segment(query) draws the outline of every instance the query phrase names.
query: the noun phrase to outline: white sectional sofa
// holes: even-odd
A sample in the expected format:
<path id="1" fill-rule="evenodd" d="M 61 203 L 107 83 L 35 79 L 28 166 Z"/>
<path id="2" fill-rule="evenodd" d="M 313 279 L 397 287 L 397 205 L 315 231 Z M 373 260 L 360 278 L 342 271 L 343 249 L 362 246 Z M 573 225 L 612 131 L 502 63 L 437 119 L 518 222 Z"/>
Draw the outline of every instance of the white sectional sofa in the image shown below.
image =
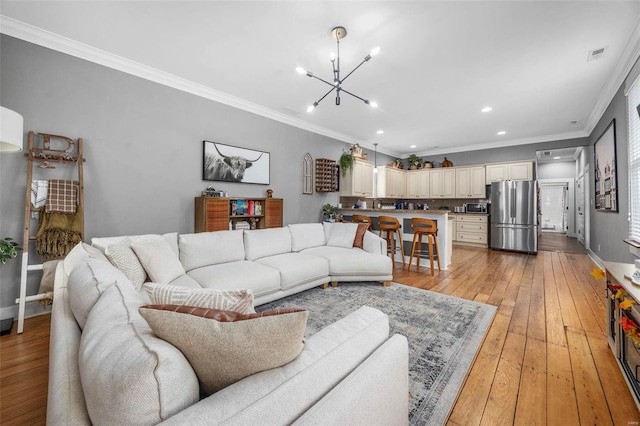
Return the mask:
<path id="1" fill-rule="evenodd" d="M 399 335 L 389 336 L 388 317 L 376 309 L 364 307 L 308 338 L 300 355 L 290 363 L 249 376 L 205 398 L 201 398 L 197 377 L 183 354 L 169 343 L 155 336 L 138 311 L 139 307 L 150 302 L 146 293 L 137 289 L 123 272 L 110 264 L 100 251 L 81 244 L 57 267 L 52 314 L 47 424 L 270 424 L 406 424 L 408 417 L 408 346 L 406 338 Z M 385 243 L 372 233 L 365 234 L 363 249 L 349 247 L 331 231 L 342 228 L 327 224 L 300 224 L 281 228 L 251 231 L 226 231 L 199 234 L 102 238 L 92 240 L 94 246 L 102 249 L 123 241 L 166 241 L 185 272 L 171 281 L 172 285 L 224 289 L 249 288 L 254 292 L 256 305 L 330 282 L 373 280 L 387 282 L 391 280 L 391 261 L 385 254 Z"/>

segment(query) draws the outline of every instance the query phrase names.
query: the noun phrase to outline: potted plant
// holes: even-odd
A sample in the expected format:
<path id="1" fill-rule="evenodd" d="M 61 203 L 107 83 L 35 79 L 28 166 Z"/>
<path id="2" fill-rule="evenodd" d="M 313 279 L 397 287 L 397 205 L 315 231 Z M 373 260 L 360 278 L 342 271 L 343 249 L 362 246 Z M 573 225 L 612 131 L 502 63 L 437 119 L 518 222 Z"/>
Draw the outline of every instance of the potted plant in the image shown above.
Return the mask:
<path id="1" fill-rule="evenodd" d="M 410 169 L 414 170 L 422 167 L 423 162 L 421 158 L 414 154 L 411 154 L 408 158 L 408 164 L 409 162 Z"/>
<path id="2" fill-rule="evenodd" d="M 22 248 L 18 246 L 18 244 L 11 239 L 13 238 L 5 238 L 0 240 L 0 263 L 5 264 L 9 259 L 17 257 L 18 251 L 22 250 Z"/>
<path id="3" fill-rule="evenodd" d="M 399 169 L 403 169 L 404 168 L 404 164 L 402 159 L 398 158 L 397 157 L 394 161 L 394 167 Z"/>
<path id="4" fill-rule="evenodd" d="M 355 158 L 349 153 L 345 152 L 343 152 L 339 160 L 340 168 L 341 166 L 342 176 L 346 178 L 347 171 L 352 171 L 355 162 Z"/>
<path id="5" fill-rule="evenodd" d="M 331 222 L 335 221 L 335 215 L 337 211 L 337 207 L 330 204 L 327 204 L 322 207 L 323 216 L 324 215 L 327 220 Z"/>

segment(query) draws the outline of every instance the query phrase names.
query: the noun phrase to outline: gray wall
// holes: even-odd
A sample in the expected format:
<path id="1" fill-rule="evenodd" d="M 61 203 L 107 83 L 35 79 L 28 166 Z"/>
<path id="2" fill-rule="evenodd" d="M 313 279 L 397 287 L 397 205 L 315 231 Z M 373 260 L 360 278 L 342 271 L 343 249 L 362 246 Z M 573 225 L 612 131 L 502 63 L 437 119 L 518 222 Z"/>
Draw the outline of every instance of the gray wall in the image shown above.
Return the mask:
<path id="1" fill-rule="evenodd" d="M 233 196 L 263 197 L 267 188 L 273 189 L 275 197 L 284 198 L 284 223 L 316 221 L 321 220 L 321 206 L 326 203 L 337 204 L 338 194 L 302 195 L 302 158 L 308 151 L 312 157 L 338 158 L 346 144 L 101 66 L 6 36 L 1 35 L 0 104 L 24 115 L 25 136 L 28 130 L 85 138 L 85 199 L 86 241 L 92 237 L 177 231 L 181 233 L 194 232 L 194 199 L 209 183 Z M 271 154 L 271 182 L 269 186 L 202 181 L 202 140 L 210 140 L 243 147 L 267 151 Z M 0 154 L 0 237 L 10 237 L 22 241 L 27 162 L 21 154 Z M 14 314 L 14 299 L 18 296 L 20 260 L 14 260 L 0 266 L 0 309 L 0 317 L 5 318 Z M 35 272 L 30 280 L 28 294 L 36 293 L 39 280 Z M 38 311 L 37 304 L 29 304 L 30 312 Z"/>
<path id="2" fill-rule="evenodd" d="M 628 263 L 633 263 L 635 258 L 629 251 L 629 246 L 622 241 L 628 237 L 628 167 L 628 140 L 626 99 L 623 85 L 618 91 L 590 136 L 590 146 L 587 155 L 590 160 L 589 173 L 590 179 L 594 180 L 593 146 L 612 120 L 615 119 L 616 150 L 617 160 L 618 213 L 594 211 L 594 182 L 589 182 L 589 191 L 588 195 L 590 214 L 590 248 L 601 260 Z"/>
<path id="3" fill-rule="evenodd" d="M 567 161 L 563 161 L 559 162 L 539 163 L 537 165 L 537 179 L 544 179 L 567 178 L 574 179 L 576 176 L 576 161 L 565 162 Z"/>

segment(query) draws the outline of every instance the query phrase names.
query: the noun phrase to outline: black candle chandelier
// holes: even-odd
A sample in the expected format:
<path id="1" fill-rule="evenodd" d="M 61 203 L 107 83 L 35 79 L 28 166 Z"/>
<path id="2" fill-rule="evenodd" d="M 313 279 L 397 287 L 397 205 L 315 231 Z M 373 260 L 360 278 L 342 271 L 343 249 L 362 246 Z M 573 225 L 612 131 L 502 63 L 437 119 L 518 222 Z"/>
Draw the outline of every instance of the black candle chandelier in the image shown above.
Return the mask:
<path id="1" fill-rule="evenodd" d="M 334 91 L 336 92 L 336 96 L 335 101 L 336 105 L 340 105 L 340 97 L 341 91 L 362 101 L 373 108 L 378 106 L 376 102 L 370 101 L 346 90 L 342 86 L 343 82 L 361 66 L 366 62 L 379 53 L 380 48 L 376 47 L 369 52 L 359 65 L 358 65 L 342 79 L 340 76 L 340 52 L 339 48 L 340 42 L 347 34 L 346 29 L 340 25 L 331 29 L 331 36 L 336 40 L 337 48 L 337 54 L 331 53 L 330 58 L 333 70 L 333 82 L 327 81 L 300 67 L 295 69 L 299 74 L 314 78 L 332 87 L 319 99 L 307 108 L 307 112 L 313 111 L 324 98 Z"/>

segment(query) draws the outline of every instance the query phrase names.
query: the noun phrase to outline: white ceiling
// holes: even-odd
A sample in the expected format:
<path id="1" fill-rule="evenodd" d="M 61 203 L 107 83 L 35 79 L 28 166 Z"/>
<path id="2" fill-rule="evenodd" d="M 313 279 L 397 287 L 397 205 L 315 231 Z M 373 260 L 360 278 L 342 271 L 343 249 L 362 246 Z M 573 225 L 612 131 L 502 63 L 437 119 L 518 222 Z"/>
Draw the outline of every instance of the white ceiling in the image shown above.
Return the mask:
<path id="1" fill-rule="evenodd" d="M 588 136 L 640 53 L 640 1 L 332 1 L 156 1 L 0 1 L 1 32 L 125 71 L 348 142 L 370 147 L 377 141 L 379 151 L 398 156 L 436 154 Z M 348 35 L 340 44 L 343 76 L 361 61 L 370 49 L 379 45 L 382 52 L 355 72 L 344 84 L 344 88 L 381 105 L 375 110 L 343 93 L 341 106 L 336 106 L 331 94 L 310 114 L 305 109 L 328 90 L 323 83 L 297 74 L 294 69 L 299 65 L 326 79 L 332 78 L 329 54 L 336 47 L 329 30 L 338 24 L 347 27 Z M 589 51 L 605 47 L 602 58 L 587 62 Z M 494 108 L 490 113 L 479 112 L 486 105 Z"/>

